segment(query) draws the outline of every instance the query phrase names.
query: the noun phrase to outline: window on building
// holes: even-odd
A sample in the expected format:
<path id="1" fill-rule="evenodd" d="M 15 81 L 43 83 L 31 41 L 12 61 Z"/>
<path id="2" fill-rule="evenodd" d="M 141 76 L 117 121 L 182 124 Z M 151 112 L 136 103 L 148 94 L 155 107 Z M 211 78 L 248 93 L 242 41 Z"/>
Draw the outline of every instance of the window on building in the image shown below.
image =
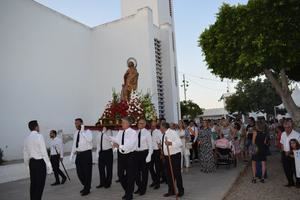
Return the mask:
<path id="1" fill-rule="evenodd" d="M 159 118 L 164 118 L 165 116 L 165 105 L 164 96 L 163 79 L 162 60 L 161 45 L 161 41 L 157 39 L 154 39 L 155 54 L 156 68 L 157 87 L 158 105 Z"/>
<path id="2" fill-rule="evenodd" d="M 176 88 L 178 85 L 178 77 L 177 72 L 177 68 L 175 65 L 174 70 L 175 82 Z"/>
<path id="3" fill-rule="evenodd" d="M 170 16 L 173 17 L 173 7 L 172 0 L 169 0 L 169 8 Z"/>
<path id="4" fill-rule="evenodd" d="M 173 31 L 172 33 L 172 46 L 174 52 L 175 50 L 175 39 Z"/>

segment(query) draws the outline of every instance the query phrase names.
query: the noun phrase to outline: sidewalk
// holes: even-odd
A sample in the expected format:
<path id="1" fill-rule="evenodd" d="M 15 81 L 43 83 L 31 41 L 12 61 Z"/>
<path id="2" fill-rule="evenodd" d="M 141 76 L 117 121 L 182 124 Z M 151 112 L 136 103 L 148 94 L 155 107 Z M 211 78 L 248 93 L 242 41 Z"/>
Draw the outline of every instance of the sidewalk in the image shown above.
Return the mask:
<path id="1" fill-rule="evenodd" d="M 4 183 L 8 182 L 15 181 L 27 178 L 29 178 L 29 172 L 25 165 L 23 161 L 22 162 L 18 162 L 11 164 L 0 165 L 0 183 Z M 69 155 L 64 157 L 63 162 L 67 170 L 68 169 L 74 169 L 75 167 L 75 163 L 70 161 L 70 157 Z M 96 163 L 97 163 L 97 161 L 94 155 L 93 156 L 93 162 Z M 94 151 L 93 154 L 95 154 Z"/>
<path id="2" fill-rule="evenodd" d="M 184 172 L 183 177 L 183 181 L 185 189 L 185 196 L 181 199 L 194 200 L 222 200 L 244 168 L 244 164 L 240 163 L 237 168 L 226 169 L 226 167 L 220 167 L 215 174 L 205 174 L 200 172 L 198 164 L 195 164 L 188 173 Z M 95 186 L 99 184 L 99 178 L 97 165 L 93 165 L 93 170 L 92 190 L 90 195 L 86 197 L 80 197 L 79 192 L 82 188 L 77 177 L 75 169 L 68 170 L 72 182 L 67 182 L 63 185 L 54 187 L 49 185 L 54 181 L 53 175 L 47 176 L 46 186 L 44 191 L 43 200 L 55 200 L 59 199 L 70 200 L 85 199 L 94 200 L 98 199 L 107 200 L 116 200 L 121 198 L 124 193 L 120 185 L 114 181 L 110 189 L 95 189 Z M 29 178 L 17 181 L 0 184 L 1 200 L 12 200 L 29 199 Z M 173 199 L 175 198 L 166 198 L 161 195 L 167 192 L 167 187 L 164 183 L 159 190 L 148 189 L 145 196 L 135 196 L 135 199 L 146 200 L 164 200 Z M 19 165 L 7 170 L 12 174 L 14 169 L 20 174 L 25 171 L 24 166 Z M 114 176 L 113 180 L 116 180 L 116 160 L 114 163 Z M 72 165 L 66 165 L 70 168 L 75 167 Z M 149 175 L 149 184 L 151 183 L 151 179 Z M 5 177 L 2 174 L 3 170 L 1 173 L 1 177 Z M 68 161 L 68 158 L 64 159 Z"/>

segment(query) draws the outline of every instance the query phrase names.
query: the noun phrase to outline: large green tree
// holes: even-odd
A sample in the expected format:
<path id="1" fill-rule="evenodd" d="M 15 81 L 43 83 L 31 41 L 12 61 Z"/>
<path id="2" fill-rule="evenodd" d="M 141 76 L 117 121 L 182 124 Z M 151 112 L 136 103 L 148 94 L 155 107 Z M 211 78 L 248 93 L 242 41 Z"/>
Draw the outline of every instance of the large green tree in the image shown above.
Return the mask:
<path id="1" fill-rule="evenodd" d="M 269 81 L 265 79 L 265 80 L 258 79 L 256 80 L 240 81 L 236 87 L 236 92 L 230 96 L 225 99 L 226 105 L 226 109 L 230 112 L 238 112 L 244 114 L 251 112 L 264 112 L 268 114 L 274 114 L 274 106 L 281 104 L 281 100 L 279 96 L 274 89 Z"/>
<path id="2" fill-rule="evenodd" d="M 191 120 L 194 120 L 198 115 L 202 115 L 203 113 L 203 109 L 200 108 L 198 104 L 195 103 L 191 100 L 187 100 L 189 101 L 182 101 L 180 102 L 181 114 L 181 118 L 185 119 L 187 118 Z"/>
<path id="3" fill-rule="evenodd" d="M 289 81 L 300 81 L 300 0 L 249 0 L 246 5 L 233 5 L 223 4 L 218 13 L 216 22 L 208 28 L 200 35 L 199 44 L 202 48 L 209 69 L 215 74 L 223 78 L 247 80 L 258 76 L 265 75 L 281 98 L 284 105 L 287 110 L 298 123 L 300 122 L 300 108 L 296 105 L 291 96 L 291 91 L 289 88 Z"/>

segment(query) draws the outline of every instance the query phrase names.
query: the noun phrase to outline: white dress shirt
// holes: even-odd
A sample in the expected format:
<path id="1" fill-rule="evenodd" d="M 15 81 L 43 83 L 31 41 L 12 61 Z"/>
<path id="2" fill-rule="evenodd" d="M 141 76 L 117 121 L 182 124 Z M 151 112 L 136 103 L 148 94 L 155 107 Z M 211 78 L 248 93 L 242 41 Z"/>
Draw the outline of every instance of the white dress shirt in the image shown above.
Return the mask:
<path id="1" fill-rule="evenodd" d="M 76 152 L 81 152 L 89 150 L 92 150 L 93 146 L 93 141 L 92 143 L 93 138 L 92 133 L 90 130 L 81 130 L 79 131 L 77 130 L 74 135 L 73 140 L 73 144 L 71 153 L 70 157 L 71 161 L 73 157 Z M 77 135 L 80 134 L 79 140 L 78 147 L 76 147 Z"/>
<path id="2" fill-rule="evenodd" d="M 115 139 L 112 140 L 119 145 L 119 152 L 123 154 L 127 154 L 136 151 L 138 142 L 138 135 L 135 130 L 131 129 L 133 128 L 129 128 L 125 130 L 125 133 L 124 130 L 120 130 L 117 135 Z M 124 144 L 122 144 L 122 136 L 124 132 Z"/>
<path id="3" fill-rule="evenodd" d="M 165 143 L 166 140 L 173 143 L 169 146 L 170 154 L 171 155 L 173 155 L 181 152 L 182 150 L 182 144 L 181 140 L 176 131 L 172 130 L 173 129 L 168 129 L 164 135 L 162 136 L 163 142 L 162 140 L 163 152 L 166 157 L 168 155 L 167 146 Z"/>
<path id="4" fill-rule="evenodd" d="M 147 161 L 145 162 L 150 162 L 151 160 L 151 156 L 153 152 L 152 140 L 151 133 L 146 129 L 144 128 L 140 130 L 137 130 L 137 135 L 139 136 L 139 132 L 141 133 L 140 142 L 140 148 L 137 144 L 137 151 L 141 151 L 148 150 Z M 138 145 L 139 143 L 139 137 L 138 138 Z"/>
<path id="5" fill-rule="evenodd" d="M 295 139 L 299 141 L 300 143 L 300 133 L 299 133 L 294 130 L 292 130 L 292 132 L 287 136 L 286 132 L 283 132 L 281 136 L 280 142 L 283 146 L 283 151 L 288 152 L 290 151 L 290 147 L 289 143 L 291 139 Z"/>
<path id="6" fill-rule="evenodd" d="M 61 139 L 57 137 L 56 137 L 52 139 L 51 137 L 50 142 L 50 155 L 57 155 L 57 151 L 59 155 L 60 153 L 60 157 L 63 158 L 63 144 Z"/>
<path id="7" fill-rule="evenodd" d="M 112 149 L 112 145 L 110 141 L 109 134 L 112 132 L 108 130 L 104 132 L 102 130 L 97 136 L 97 148 L 96 153 L 97 151 L 97 157 L 98 155 L 98 154 L 101 150 L 101 137 L 102 139 L 102 151 L 103 151 L 107 150 Z"/>
<path id="8" fill-rule="evenodd" d="M 158 144 L 160 144 L 162 139 L 162 134 L 160 130 L 158 129 L 153 129 L 155 130 L 151 130 L 152 140 L 153 151 L 154 150 L 159 150 L 159 148 Z"/>
<path id="9" fill-rule="evenodd" d="M 183 151 L 184 153 L 186 140 L 185 135 L 185 129 L 181 130 L 178 130 L 177 132 L 179 137 L 180 137 L 182 144 L 182 153 Z"/>
<path id="10" fill-rule="evenodd" d="M 153 150 L 152 143 L 152 139 L 151 134 L 147 129 L 143 128 L 144 129 L 138 130 L 136 131 L 138 136 L 138 145 L 139 143 L 139 133 L 141 133 L 140 142 L 140 146 L 141 147 L 137 146 L 137 151 L 152 150 Z"/>
<path id="11" fill-rule="evenodd" d="M 29 161 L 31 158 L 36 159 L 43 159 L 47 167 L 47 172 L 50 173 L 52 172 L 52 166 L 49 159 L 47 152 L 45 143 L 44 139 L 42 135 L 36 131 L 32 131 L 29 136 L 25 139 L 24 146 L 24 152 L 23 150 L 24 156 L 24 162 L 27 167 L 29 167 Z"/>

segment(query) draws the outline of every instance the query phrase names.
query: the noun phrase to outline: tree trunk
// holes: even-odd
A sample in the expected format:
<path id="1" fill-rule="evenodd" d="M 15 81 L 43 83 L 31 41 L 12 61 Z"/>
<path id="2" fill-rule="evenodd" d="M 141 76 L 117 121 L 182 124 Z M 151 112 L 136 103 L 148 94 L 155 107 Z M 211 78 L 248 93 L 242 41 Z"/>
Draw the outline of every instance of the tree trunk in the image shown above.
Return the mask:
<path id="1" fill-rule="evenodd" d="M 300 127 L 300 108 L 297 106 L 292 98 L 291 94 L 292 94 L 288 86 L 288 79 L 285 73 L 285 71 L 283 68 L 280 72 L 281 85 L 280 83 L 274 76 L 272 71 L 268 69 L 265 69 L 264 72 L 267 78 L 275 89 L 279 96 L 280 96 L 284 106 L 293 119 L 297 127 Z"/>

